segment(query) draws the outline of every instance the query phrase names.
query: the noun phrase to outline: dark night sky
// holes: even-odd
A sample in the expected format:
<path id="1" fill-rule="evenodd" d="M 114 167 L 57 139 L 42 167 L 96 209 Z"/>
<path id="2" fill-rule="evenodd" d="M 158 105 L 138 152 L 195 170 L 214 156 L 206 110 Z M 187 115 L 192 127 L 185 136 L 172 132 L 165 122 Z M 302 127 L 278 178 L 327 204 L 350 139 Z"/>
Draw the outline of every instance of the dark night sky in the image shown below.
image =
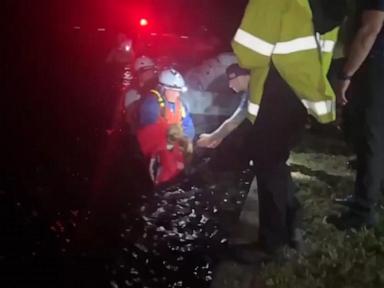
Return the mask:
<path id="1" fill-rule="evenodd" d="M 37 1 L 23 0 L 6 0 L 3 11 L 7 12 L 6 17 L 2 20 L 6 22 L 4 38 L 7 44 L 2 50 L 2 57 L 7 60 L 4 66 L 8 75 L 14 72 L 22 73 L 29 65 L 32 72 L 40 64 L 55 61 L 55 51 L 65 52 L 67 44 L 74 39 L 66 39 L 74 26 L 78 25 L 82 27 L 82 31 L 94 33 L 98 27 L 105 27 L 114 33 L 120 30 L 127 31 L 136 24 L 138 19 L 143 15 L 147 15 L 152 24 L 151 29 L 156 30 L 173 30 L 176 26 L 179 33 L 187 34 L 196 34 L 201 25 L 206 25 L 211 33 L 221 38 L 223 42 L 229 42 L 235 31 L 241 19 L 247 0 L 138 0 L 134 1 L 126 0 L 41 0 Z"/>
<path id="2" fill-rule="evenodd" d="M 83 31 L 93 32 L 99 27 L 105 27 L 114 33 L 121 30 L 128 31 L 136 26 L 140 16 L 148 17 L 151 23 L 150 29 L 168 32 L 178 32 L 184 34 L 196 34 L 202 25 L 206 25 L 211 33 L 219 37 L 224 41 L 229 42 L 235 31 L 241 19 L 247 0 L 138 0 L 134 1 L 130 0 L 41 0 L 37 1 L 23 0 L 6 0 L 4 11 L 6 11 L 5 24 L 7 46 L 4 50 L 5 59 L 13 59 L 48 50 L 56 46 L 62 47 L 64 35 L 76 25 L 81 26 Z"/>
<path id="3" fill-rule="evenodd" d="M 4 9 L 7 13 L 9 18 L 8 27 L 18 24 L 22 26 L 43 24 L 50 25 L 82 24 L 89 26 L 95 25 L 114 26 L 128 26 L 131 19 L 140 15 L 150 15 L 155 21 L 167 18 L 169 19 L 178 18 L 176 23 L 180 23 L 207 24 L 213 26 L 232 25 L 236 25 L 241 17 L 244 8 L 247 2 L 246 0 L 229 0 L 225 1 L 215 0 L 107 0 L 42 0 L 38 1 L 18 0 L 12 1 L 8 0 L 9 4 Z"/>

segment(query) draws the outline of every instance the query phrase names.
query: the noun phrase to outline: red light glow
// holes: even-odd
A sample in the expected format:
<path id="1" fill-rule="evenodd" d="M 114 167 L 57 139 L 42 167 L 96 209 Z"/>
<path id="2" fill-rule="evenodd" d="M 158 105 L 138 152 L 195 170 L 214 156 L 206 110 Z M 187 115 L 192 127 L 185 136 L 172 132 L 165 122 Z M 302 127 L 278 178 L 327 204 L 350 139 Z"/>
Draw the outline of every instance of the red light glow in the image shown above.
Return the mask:
<path id="1" fill-rule="evenodd" d="M 142 26 L 143 27 L 148 25 L 148 20 L 144 18 L 140 19 L 140 26 Z"/>

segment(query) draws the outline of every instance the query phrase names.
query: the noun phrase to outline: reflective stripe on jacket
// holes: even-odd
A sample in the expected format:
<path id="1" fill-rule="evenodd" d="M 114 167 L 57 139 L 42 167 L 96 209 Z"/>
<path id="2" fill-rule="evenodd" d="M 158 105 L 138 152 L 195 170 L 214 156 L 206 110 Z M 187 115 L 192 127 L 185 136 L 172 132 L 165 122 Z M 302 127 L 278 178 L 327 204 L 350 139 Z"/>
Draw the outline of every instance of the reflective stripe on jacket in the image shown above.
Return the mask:
<path id="1" fill-rule="evenodd" d="M 284 79 L 290 86 L 310 113 L 322 123 L 332 122 L 335 118 L 335 95 L 328 81 L 327 76 L 338 31 L 338 27 L 323 35 L 315 34 L 312 19 L 312 12 L 308 0 L 250 0 L 246 9 L 241 25 L 236 34 L 232 43 L 233 48 L 241 66 L 251 70 L 250 91 L 250 98 L 248 106 L 248 118 L 253 122 L 257 117 L 265 83 L 271 63 L 273 64 Z"/>

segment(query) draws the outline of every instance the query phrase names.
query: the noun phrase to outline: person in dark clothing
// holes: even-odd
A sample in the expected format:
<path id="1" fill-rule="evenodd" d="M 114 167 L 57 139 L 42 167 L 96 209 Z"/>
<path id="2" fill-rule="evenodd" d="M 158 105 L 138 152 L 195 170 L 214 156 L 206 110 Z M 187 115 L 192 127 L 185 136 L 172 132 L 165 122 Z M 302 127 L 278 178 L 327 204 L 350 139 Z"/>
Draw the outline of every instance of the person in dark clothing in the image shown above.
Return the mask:
<path id="1" fill-rule="evenodd" d="M 214 131 L 208 134 L 208 133 L 201 134 L 196 144 L 200 147 L 209 148 L 213 149 L 219 146 L 222 141 L 229 136 L 232 132 L 238 128 L 241 123 L 245 120 L 247 112 L 248 96 L 249 98 L 248 91 L 243 92 L 248 89 L 250 75 L 249 71 L 240 67 L 237 63 L 227 66 L 226 73 L 229 87 L 237 94 L 241 97 L 240 102 L 237 108 L 233 114 L 227 119 Z"/>
<path id="2" fill-rule="evenodd" d="M 307 119 L 307 112 L 300 100 L 282 78 L 276 69 L 272 67 L 265 85 L 265 94 L 260 105 L 260 109 L 257 121 L 253 125 L 248 119 L 244 119 L 240 125 L 217 147 L 219 156 L 220 168 L 230 167 L 235 170 L 244 167 L 246 162 L 253 161 L 252 169 L 258 184 L 259 208 L 259 239 L 257 244 L 243 245 L 231 247 L 229 253 L 237 260 L 243 263 L 252 264 L 270 260 L 279 255 L 282 247 L 288 245 L 294 248 L 299 248 L 298 228 L 300 204 L 294 195 L 295 189 L 291 176 L 290 169 L 286 163 L 291 151 L 299 142 L 304 132 Z M 226 159 L 239 158 L 229 164 Z M 225 143 L 230 139 L 232 143 Z M 237 139 L 241 144 L 236 144 Z M 246 84 L 244 89 L 248 88 Z M 231 156 L 222 156 L 231 154 Z"/>
<path id="3" fill-rule="evenodd" d="M 384 0 L 365 0 L 361 14 L 361 22 L 350 48 L 346 62 L 341 71 L 336 92 L 340 103 L 346 106 L 346 120 L 354 130 L 352 142 L 357 156 L 357 169 L 354 194 L 344 199 L 338 199 L 338 203 L 349 206 L 349 210 L 340 216 L 329 216 L 328 221 L 340 229 L 359 228 L 364 226 L 371 227 L 375 224 L 374 210 L 384 183 L 384 91 L 383 77 L 384 73 Z M 346 93 L 352 83 L 353 87 L 352 92 L 348 98 Z"/>
<path id="4" fill-rule="evenodd" d="M 235 257 L 244 262 L 258 262 L 274 256 L 285 244 L 297 249 L 297 241 L 298 213 L 301 205 L 294 195 L 295 187 L 293 183 L 289 167 L 286 163 L 292 150 L 299 142 L 304 132 L 307 119 L 307 111 L 293 91 L 281 77 L 277 70 L 272 67 L 267 79 L 257 121 L 252 125 L 250 121 L 246 121 L 248 128 L 248 148 L 253 165 L 253 169 L 257 180 L 260 212 L 259 210 L 259 233 L 258 250 L 239 247 L 235 252 Z"/>
<path id="5" fill-rule="evenodd" d="M 271 69 L 268 79 L 265 85 L 265 94 L 260 105 L 260 110 L 257 121 L 253 124 L 246 118 L 250 75 L 249 70 L 243 69 L 236 63 L 227 68 L 227 75 L 230 87 L 237 93 L 243 93 L 244 97 L 235 113 L 225 123 L 231 123 L 237 128 L 227 132 L 216 149 L 215 154 L 212 160 L 211 171 L 232 171 L 224 177 L 228 180 L 231 175 L 237 180 L 236 173 L 245 168 L 251 168 L 256 178 L 258 184 L 260 229 L 259 230 L 259 246 L 263 252 L 254 249 L 254 245 L 232 247 L 233 256 L 241 262 L 254 263 L 268 258 L 282 246 L 289 245 L 294 248 L 298 248 L 298 225 L 300 205 L 294 195 L 295 187 L 292 181 L 290 170 L 286 163 L 293 147 L 299 142 L 304 131 L 307 118 L 307 111 L 298 98 L 275 69 Z M 220 133 L 225 127 L 221 127 L 213 133 Z M 248 165 L 251 159 L 253 163 L 252 167 Z"/>
<path id="6" fill-rule="evenodd" d="M 135 85 L 127 90 L 123 90 L 122 104 L 123 108 L 123 112 L 126 123 L 130 125 L 135 121 L 134 108 L 135 107 L 134 103 L 141 99 L 141 97 L 149 93 L 151 89 L 156 89 L 158 82 L 158 77 L 156 65 L 154 61 L 150 58 L 145 55 L 138 57 L 135 61 L 133 69 L 134 69 L 136 81 Z"/>
<path id="7" fill-rule="evenodd" d="M 210 172 L 228 172 L 228 176 L 233 175 L 233 181 L 238 182 L 237 175 L 242 170 L 247 168 L 250 160 L 244 145 L 246 142 L 245 136 L 248 125 L 246 119 L 248 99 L 249 98 L 248 89 L 250 77 L 250 71 L 242 68 L 237 64 L 233 64 L 227 67 L 226 72 L 229 87 L 237 94 L 236 97 L 240 97 L 240 102 L 237 108 L 231 116 L 227 119 L 214 131 L 208 134 L 201 134 L 197 142 L 198 147 L 214 149 L 209 166 Z"/>

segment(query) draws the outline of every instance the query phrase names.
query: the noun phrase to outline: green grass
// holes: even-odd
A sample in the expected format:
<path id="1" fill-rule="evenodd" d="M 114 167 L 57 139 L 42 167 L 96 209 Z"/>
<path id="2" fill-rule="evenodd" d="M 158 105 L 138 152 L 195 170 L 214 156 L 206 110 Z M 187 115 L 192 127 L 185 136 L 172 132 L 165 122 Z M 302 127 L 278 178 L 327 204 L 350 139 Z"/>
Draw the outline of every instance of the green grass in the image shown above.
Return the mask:
<path id="1" fill-rule="evenodd" d="M 297 151 L 301 151 L 293 154 L 290 161 L 294 171 L 293 176 L 300 188 L 298 196 L 302 202 L 304 207 L 305 252 L 301 255 L 295 255 L 295 260 L 287 264 L 271 264 L 263 268 L 262 277 L 267 287 L 288 288 L 384 288 L 384 214 L 381 210 L 380 225 L 374 230 L 353 231 L 348 233 L 338 231 L 332 226 L 325 223 L 325 217 L 330 214 L 342 209 L 332 204 L 332 199 L 336 196 L 345 195 L 353 191 L 353 172 L 346 169 L 346 162 L 348 158 L 348 153 L 341 153 L 343 145 L 341 141 L 332 139 L 328 142 L 322 137 L 316 142 L 311 135 L 311 143 L 308 147 L 303 146 Z"/>

